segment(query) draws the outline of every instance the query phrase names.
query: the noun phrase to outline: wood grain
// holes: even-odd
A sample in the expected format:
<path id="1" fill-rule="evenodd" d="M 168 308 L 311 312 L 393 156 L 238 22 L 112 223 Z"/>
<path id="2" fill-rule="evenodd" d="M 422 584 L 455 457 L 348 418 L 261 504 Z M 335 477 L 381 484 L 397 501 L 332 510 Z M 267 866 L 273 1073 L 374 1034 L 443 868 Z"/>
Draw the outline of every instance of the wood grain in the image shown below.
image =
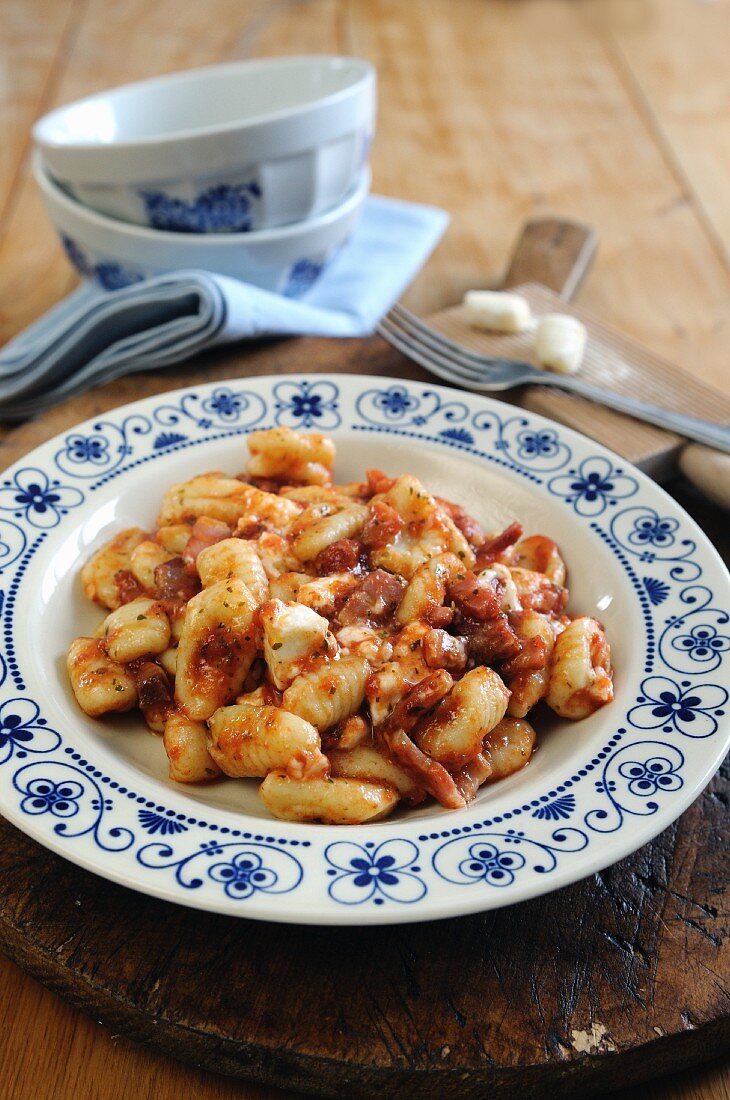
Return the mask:
<path id="1" fill-rule="evenodd" d="M 36 117 L 46 109 L 53 96 L 57 79 L 63 68 L 66 51 L 79 25 L 83 5 L 77 0 L 61 0 L 49 6 L 42 0 L 28 0 L 28 2 L 4 7 L 0 40 L 0 69 L 4 75 L 0 87 L 0 128 L 3 136 L 0 145 L 0 231 L 7 216 L 11 202 L 17 195 L 18 174 L 30 143 L 29 130 Z"/>
<path id="2" fill-rule="evenodd" d="M 533 216 L 562 215 L 596 227 L 600 242 L 595 267 L 581 294 L 581 303 L 665 357 L 720 387 L 725 377 L 727 333 L 730 322 L 730 273 L 706 234 L 702 218 L 635 105 L 598 29 L 586 17 L 581 3 L 541 0 L 487 3 L 482 0 L 422 0 L 406 4 L 393 0 L 352 3 L 352 48 L 378 64 L 382 109 L 373 153 L 375 189 L 446 206 L 453 216 L 451 228 L 418 283 L 406 297 L 407 305 L 423 315 L 459 300 L 471 286 L 499 285 L 519 225 Z M 696 20 L 704 19 L 705 6 L 692 3 Z M 698 50 L 697 67 L 705 62 Z"/>
<path id="3" fill-rule="evenodd" d="M 730 311 L 727 247 L 730 201 L 724 179 L 729 133 L 730 76 L 724 50 L 730 35 L 729 0 L 703 4 L 687 0 L 520 0 L 347 0 L 257 3 L 244 0 L 210 0 L 204 5 L 136 0 L 36 3 L 32 0 L 4 0 L 1 52 L 6 77 L 0 97 L 4 140 L 0 191 L 8 215 L 0 230 L 0 340 L 10 337 L 65 292 L 73 280 L 28 181 L 23 155 L 25 129 L 34 111 L 85 92 L 141 76 L 253 53 L 337 49 L 365 54 L 380 66 L 381 105 L 374 159 L 376 189 L 395 195 L 439 203 L 451 211 L 453 227 L 408 295 L 408 304 L 422 314 L 454 303 L 469 286 L 497 284 L 518 227 L 527 217 L 556 213 L 596 225 L 602 242 L 598 259 L 580 303 L 709 383 L 724 384 Z M 0 1095 L 17 1100 L 40 1096 L 175 1100 L 184 1090 L 206 1098 L 281 1096 L 191 1069 L 117 1039 L 4 962 L 0 966 Z M 688 902 L 672 897 L 664 876 L 673 855 L 693 881 L 685 897 L 696 898 L 712 886 L 701 849 L 672 837 L 656 857 L 657 874 L 646 902 L 661 913 L 667 935 L 700 939 L 699 972 L 709 918 Z M 721 1069 L 620 1092 L 620 1100 L 728 1100 L 728 1074 Z M 651 954 L 648 968 L 629 951 L 639 921 L 631 891 L 611 904 L 626 921 L 614 948 L 628 973 L 661 976 L 665 993 L 682 992 L 685 973 L 674 974 Z M 180 372 L 181 380 L 227 376 L 256 365 L 261 348 L 209 357 Z M 581 1027 L 599 1007 L 595 988 L 580 985 L 586 974 L 571 960 Z M 476 957 L 510 975 L 498 929 L 491 928 Z M 13 837 L 3 852 L 33 867 L 42 893 L 42 861 Z M 544 970 L 568 934 L 562 914 L 541 959 Z M 368 1008 L 387 1037 L 392 1018 L 378 1014 L 383 1002 L 368 1001 Z M 390 992 L 412 991 L 401 959 Z M 307 365 L 308 345 L 291 346 L 299 369 Z M 120 401 L 137 395 L 138 380 L 118 390 Z M 707 1038 L 701 1057 L 719 1056 L 718 1045 Z M 28 427 L 28 443 L 53 427 Z M 719 817 L 712 836 L 722 838 L 726 823 Z M 335 344 L 329 368 L 342 369 Z M 727 905 L 721 896 L 709 902 L 723 914 Z M 382 369 L 396 370 L 397 360 L 384 359 Z M 363 349 L 365 366 L 378 365 Z M 178 383 L 166 375 L 158 388 Z M 727 963 L 718 972 L 727 985 Z M 105 943 L 106 960 L 115 944 Z"/>
<path id="4" fill-rule="evenodd" d="M 683 181 L 711 239 L 726 263 L 730 260 L 730 215 L 724 185 L 730 154 L 730 103 L 726 59 L 729 0 L 716 1 L 698 18 L 697 5 L 681 0 L 592 0 L 586 9 L 610 49 L 612 58 L 658 146 L 662 148 L 675 176 Z M 702 56 L 701 79 L 697 79 L 696 58 Z"/>
<path id="5" fill-rule="evenodd" d="M 567 301 L 574 297 L 586 276 L 595 257 L 598 241 L 595 229 L 577 223 L 555 218 L 531 219 L 521 233 L 514 250 L 503 282 L 504 288 L 513 288 L 525 283 L 536 283 L 546 288 Z"/>
<path id="6" fill-rule="evenodd" d="M 0 1066 L 0 1094 L 11 1100 L 37 1100 L 44 1095 L 42 1082 L 53 1081 L 53 1100 L 179 1100 L 181 1096 L 191 1096 L 199 1100 L 299 1100 L 302 1094 L 253 1084 L 201 1070 L 191 1064 L 176 1061 L 130 1041 L 82 1013 L 34 980 L 8 959 L 0 956 L 0 988 L 12 990 L 12 1002 L 6 997 L 0 1004 L 0 1027 L 4 1036 Z M 677 1072 L 636 1088 L 610 1090 L 610 1100 L 730 1100 L 730 1074 L 718 1063 L 699 1074 L 695 1071 Z M 39 1036 L 40 1042 L 29 1042 L 29 1036 Z"/>
<path id="7" fill-rule="evenodd" d="M 583 322 L 590 336 L 580 374 L 590 384 L 650 402 L 659 402 L 665 406 L 720 424 L 730 423 L 730 393 L 709 386 L 649 352 L 620 332 L 541 286 L 531 283 L 516 288 L 529 303 L 535 316 L 553 312 L 570 313 Z M 676 476 L 676 456 L 684 441 L 680 436 L 613 411 L 590 401 L 561 391 L 549 385 L 530 385 L 520 391 L 493 395 L 515 401 L 520 405 L 580 431 L 587 431 L 596 440 L 642 468 L 653 477 L 663 481 Z M 426 319 L 432 327 L 460 345 L 486 355 L 534 362 L 533 337 L 530 332 L 506 335 L 474 330 L 466 321 L 464 307 L 456 306 L 435 313 Z M 549 276 L 541 257 L 537 255 L 539 269 Z M 527 272 L 525 256 L 521 262 L 521 272 Z M 559 267 L 561 258 L 555 257 L 551 262 Z M 557 282 L 563 284 L 561 271 Z"/>

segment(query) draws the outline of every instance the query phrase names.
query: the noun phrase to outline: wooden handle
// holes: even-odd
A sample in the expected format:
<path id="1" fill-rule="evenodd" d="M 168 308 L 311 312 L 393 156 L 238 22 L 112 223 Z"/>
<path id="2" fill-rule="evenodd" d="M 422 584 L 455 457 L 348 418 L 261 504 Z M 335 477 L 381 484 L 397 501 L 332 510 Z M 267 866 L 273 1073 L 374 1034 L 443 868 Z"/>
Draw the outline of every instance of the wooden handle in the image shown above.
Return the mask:
<path id="1" fill-rule="evenodd" d="M 518 241 L 504 281 L 505 288 L 532 282 L 539 283 L 556 293 L 566 301 L 572 298 L 590 267 L 597 248 L 597 236 L 594 230 L 581 224 L 553 218 L 530 221 L 526 224 Z"/>

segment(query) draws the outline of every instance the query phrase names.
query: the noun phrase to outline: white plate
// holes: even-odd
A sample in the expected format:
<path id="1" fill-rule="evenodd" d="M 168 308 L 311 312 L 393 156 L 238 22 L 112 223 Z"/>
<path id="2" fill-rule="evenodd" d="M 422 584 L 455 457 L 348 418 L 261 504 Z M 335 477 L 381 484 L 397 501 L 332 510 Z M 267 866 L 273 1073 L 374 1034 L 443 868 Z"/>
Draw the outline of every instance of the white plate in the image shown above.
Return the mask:
<path id="1" fill-rule="evenodd" d="M 171 393 L 127 406 L 56 437 L 7 471 L 0 485 L 0 548 L 5 646 L 0 675 L 0 811 L 21 830 L 71 861 L 142 892 L 208 910 L 274 921 L 342 924 L 402 922 L 453 916 L 510 904 L 563 886 L 627 856 L 671 823 L 707 785 L 728 747 L 730 727 L 725 711 L 730 685 L 727 572 L 708 540 L 676 503 L 642 474 L 588 439 L 534 415 L 467 393 L 379 377 L 318 376 L 248 379 Z M 63 659 L 70 639 L 93 628 L 100 616 L 81 596 L 77 570 L 90 553 L 123 526 L 152 524 L 163 488 L 198 472 L 218 468 L 237 473 L 245 464 L 247 431 L 275 424 L 330 432 L 338 443 L 337 477 L 348 480 L 374 464 L 391 473 L 413 471 L 437 492 L 461 503 L 493 528 L 519 517 L 528 532 L 542 532 L 558 540 L 570 569 L 571 611 L 597 615 L 606 625 L 616 664 L 616 701 L 580 724 L 557 721 L 538 729 L 540 750 L 524 772 L 484 790 L 468 809 L 449 813 L 433 803 L 369 826 L 340 828 L 277 822 L 269 816 L 250 780 L 187 789 L 169 782 L 164 750 L 136 716 L 93 722 L 78 711 L 68 686 Z"/>

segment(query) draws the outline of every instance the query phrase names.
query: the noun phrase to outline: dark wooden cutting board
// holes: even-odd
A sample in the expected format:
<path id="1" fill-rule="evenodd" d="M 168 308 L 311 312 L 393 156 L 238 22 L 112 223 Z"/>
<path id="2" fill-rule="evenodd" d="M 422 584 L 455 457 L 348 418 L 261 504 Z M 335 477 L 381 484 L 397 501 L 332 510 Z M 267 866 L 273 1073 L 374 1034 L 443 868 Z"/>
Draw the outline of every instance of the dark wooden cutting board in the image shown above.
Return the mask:
<path id="1" fill-rule="evenodd" d="M 727 811 L 730 804 L 730 777 L 724 772 L 674 825 L 628 860 L 564 890 L 505 910 L 436 923 L 355 929 L 297 927 L 257 923 L 184 909 L 113 885 L 55 856 L 0 819 L 0 945 L 19 965 L 117 1032 L 189 1062 L 257 1081 L 330 1097 L 517 1098 L 588 1097 L 719 1055 L 730 1048 L 730 915 L 728 911 Z M 60 430 L 128 400 L 183 385 L 237 376 L 321 370 L 420 378 L 427 377 L 378 340 L 340 342 L 312 339 L 270 343 L 204 358 L 164 376 L 125 379 L 71 402 L 7 436 L 2 457 L 4 466 Z M 698 503 L 700 523 L 721 540 L 722 518 Z"/>

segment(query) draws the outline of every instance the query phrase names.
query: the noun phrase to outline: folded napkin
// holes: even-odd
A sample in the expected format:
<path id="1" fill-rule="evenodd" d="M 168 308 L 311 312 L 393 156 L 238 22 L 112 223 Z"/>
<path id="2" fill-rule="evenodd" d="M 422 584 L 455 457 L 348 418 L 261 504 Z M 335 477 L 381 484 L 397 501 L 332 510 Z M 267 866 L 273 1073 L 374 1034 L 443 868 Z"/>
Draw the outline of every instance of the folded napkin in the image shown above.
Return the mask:
<path id="1" fill-rule="evenodd" d="M 205 349 L 245 339 L 273 335 L 309 335 L 352 337 L 368 335 L 414 276 L 442 235 L 449 218 L 443 210 L 372 196 L 364 204 L 362 216 L 355 233 L 310 288 L 296 300 L 230 278 L 196 270 L 175 272 L 143 281 L 109 293 L 87 282 L 0 350 L 0 418 L 7 421 L 26 418 L 55 403 L 96 385 L 129 373 L 159 369 L 184 360 Z"/>

